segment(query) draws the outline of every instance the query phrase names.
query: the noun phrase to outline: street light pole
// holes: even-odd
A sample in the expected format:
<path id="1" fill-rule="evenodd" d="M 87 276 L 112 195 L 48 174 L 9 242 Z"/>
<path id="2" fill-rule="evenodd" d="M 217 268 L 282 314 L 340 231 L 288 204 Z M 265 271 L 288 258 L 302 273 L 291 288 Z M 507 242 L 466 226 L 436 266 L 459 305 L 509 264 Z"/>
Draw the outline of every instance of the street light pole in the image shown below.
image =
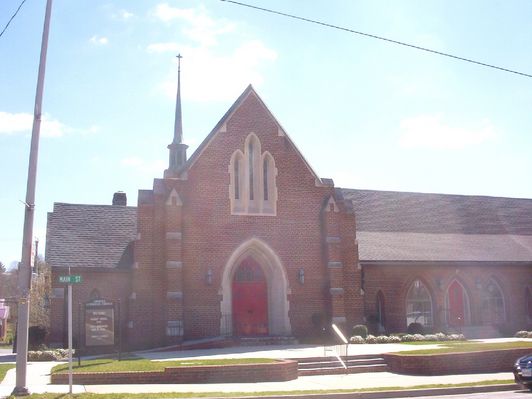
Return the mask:
<path id="1" fill-rule="evenodd" d="M 23 237 L 21 261 L 18 276 L 18 290 L 19 300 L 18 309 L 17 332 L 16 377 L 16 385 L 12 394 L 18 396 L 28 395 L 29 391 L 26 384 L 27 378 L 26 372 L 27 366 L 28 344 L 29 310 L 29 301 L 31 285 L 31 253 L 32 249 L 36 178 L 42 102 L 50 19 L 52 4 L 52 0 L 47 0 L 45 15 L 36 92 L 33 124 L 29 160 L 26 197 L 25 204 Z"/>

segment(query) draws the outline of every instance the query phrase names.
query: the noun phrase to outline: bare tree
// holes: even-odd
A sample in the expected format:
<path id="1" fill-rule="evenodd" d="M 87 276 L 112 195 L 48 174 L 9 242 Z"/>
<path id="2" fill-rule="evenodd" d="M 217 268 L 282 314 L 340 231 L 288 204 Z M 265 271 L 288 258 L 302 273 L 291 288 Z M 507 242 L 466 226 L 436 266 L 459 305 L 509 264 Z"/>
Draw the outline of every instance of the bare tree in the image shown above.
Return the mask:
<path id="1" fill-rule="evenodd" d="M 36 273 L 33 274 L 32 279 L 32 284 L 30 294 L 30 326 L 36 325 L 50 327 L 50 315 L 49 302 L 51 290 L 51 271 L 49 266 L 43 261 L 36 257 Z"/>

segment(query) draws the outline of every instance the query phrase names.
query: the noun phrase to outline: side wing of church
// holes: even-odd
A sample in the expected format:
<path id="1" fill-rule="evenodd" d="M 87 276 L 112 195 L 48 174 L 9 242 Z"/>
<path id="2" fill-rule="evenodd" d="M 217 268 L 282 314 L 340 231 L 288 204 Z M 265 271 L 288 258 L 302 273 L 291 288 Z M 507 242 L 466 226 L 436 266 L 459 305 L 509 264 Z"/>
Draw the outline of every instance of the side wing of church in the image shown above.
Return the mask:
<path id="1" fill-rule="evenodd" d="M 532 200 L 379 192 L 335 188 L 332 180 L 318 177 L 251 85 L 241 95 L 188 160 L 181 125 L 180 87 L 178 82 L 176 117 L 173 142 L 169 145 L 169 165 L 162 178 L 155 178 L 152 190 L 139 190 L 137 207 L 126 207 L 125 194 L 118 193 L 112 205 L 81 205 L 56 203 L 48 219 L 46 258 L 52 267 L 53 288 L 51 341 L 66 341 L 66 289 L 57 279 L 70 267 L 83 281 L 74 289 L 75 303 L 103 300 L 121 304 L 118 319 L 123 340 L 131 348 L 159 347 L 207 338 L 230 337 L 306 337 L 318 334 L 324 326 L 334 322 L 349 332 L 355 323 L 373 323 L 383 332 L 402 332 L 412 323 L 420 323 L 428 330 L 468 331 L 473 335 L 495 335 L 503 329 L 530 328 L 532 321 Z M 82 321 L 75 314 L 74 325 Z"/>

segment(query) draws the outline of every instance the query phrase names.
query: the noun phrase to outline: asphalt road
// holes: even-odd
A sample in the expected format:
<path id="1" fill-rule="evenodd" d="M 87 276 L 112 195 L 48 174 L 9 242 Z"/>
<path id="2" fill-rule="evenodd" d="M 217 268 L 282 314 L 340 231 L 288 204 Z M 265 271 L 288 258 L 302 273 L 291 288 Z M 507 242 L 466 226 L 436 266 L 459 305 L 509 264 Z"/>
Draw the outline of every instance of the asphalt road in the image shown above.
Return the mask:
<path id="1" fill-rule="evenodd" d="M 0 348 L 0 363 L 11 362 L 15 362 L 16 354 L 12 353 L 12 349 L 10 348 Z"/>

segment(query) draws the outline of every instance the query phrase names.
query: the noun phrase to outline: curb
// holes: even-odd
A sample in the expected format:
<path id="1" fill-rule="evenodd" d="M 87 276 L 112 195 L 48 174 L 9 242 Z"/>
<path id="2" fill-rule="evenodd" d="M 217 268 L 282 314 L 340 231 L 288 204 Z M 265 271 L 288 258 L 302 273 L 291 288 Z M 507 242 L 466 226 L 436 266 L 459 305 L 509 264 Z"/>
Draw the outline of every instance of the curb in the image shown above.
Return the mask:
<path id="1" fill-rule="evenodd" d="M 500 385 L 490 385 L 466 387 L 444 388 L 415 389 L 411 390 L 388 391 L 366 392 L 311 394 L 284 395 L 260 396 L 239 396 L 238 399 L 284 399 L 299 398 L 324 399 L 386 399 L 405 398 L 425 396 L 450 395 L 505 391 L 520 390 L 519 384 L 502 384 Z M 208 399 L 228 399 L 228 397 L 212 397 Z M 206 399 L 203 395 L 202 399 Z"/>

